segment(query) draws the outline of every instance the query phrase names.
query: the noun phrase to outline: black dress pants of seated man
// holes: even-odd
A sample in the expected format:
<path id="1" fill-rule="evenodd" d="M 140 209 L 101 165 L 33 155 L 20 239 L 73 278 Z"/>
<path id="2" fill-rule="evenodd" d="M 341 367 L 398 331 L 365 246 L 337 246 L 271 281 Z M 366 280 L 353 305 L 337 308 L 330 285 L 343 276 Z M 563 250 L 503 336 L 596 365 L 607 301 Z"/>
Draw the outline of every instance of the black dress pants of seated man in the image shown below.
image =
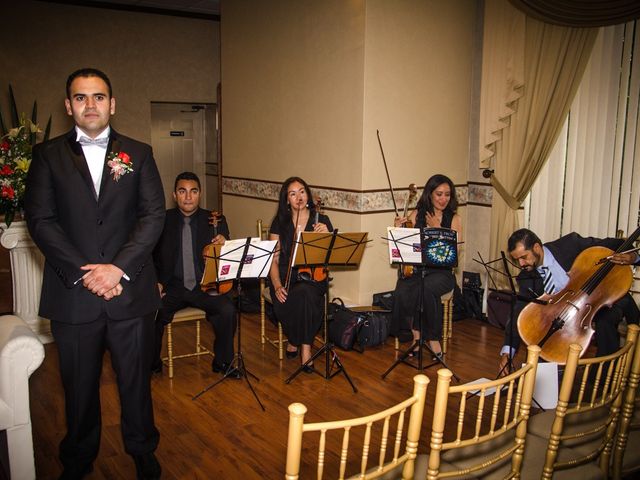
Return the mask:
<path id="1" fill-rule="evenodd" d="M 206 318 L 212 325 L 215 337 L 213 345 L 214 360 L 217 365 L 228 364 L 232 361 L 234 354 L 233 342 L 236 328 L 236 309 L 229 295 L 211 295 L 200 290 L 198 285 L 192 292 L 182 287 L 173 287 L 169 286 L 162 300 L 162 306 L 158 313 L 156 320 L 155 351 L 153 370 L 157 371 L 161 369 L 161 354 L 164 326 L 172 321 L 175 313 L 183 308 L 190 307 L 200 308 L 206 312 Z"/>

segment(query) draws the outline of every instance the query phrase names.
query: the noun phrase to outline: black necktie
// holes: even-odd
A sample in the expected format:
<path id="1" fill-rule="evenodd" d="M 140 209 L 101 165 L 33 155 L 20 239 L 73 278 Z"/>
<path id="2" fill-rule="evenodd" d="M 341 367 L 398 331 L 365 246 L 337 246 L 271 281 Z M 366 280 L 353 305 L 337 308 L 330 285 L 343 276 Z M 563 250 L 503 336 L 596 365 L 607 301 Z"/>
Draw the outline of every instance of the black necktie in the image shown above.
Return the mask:
<path id="1" fill-rule="evenodd" d="M 182 249 L 183 271 L 183 283 L 185 288 L 192 290 L 196 285 L 195 271 L 193 253 L 192 238 L 192 234 L 190 225 L 191 217 L 184 217 L 184 222 L 182 230 Z"/>

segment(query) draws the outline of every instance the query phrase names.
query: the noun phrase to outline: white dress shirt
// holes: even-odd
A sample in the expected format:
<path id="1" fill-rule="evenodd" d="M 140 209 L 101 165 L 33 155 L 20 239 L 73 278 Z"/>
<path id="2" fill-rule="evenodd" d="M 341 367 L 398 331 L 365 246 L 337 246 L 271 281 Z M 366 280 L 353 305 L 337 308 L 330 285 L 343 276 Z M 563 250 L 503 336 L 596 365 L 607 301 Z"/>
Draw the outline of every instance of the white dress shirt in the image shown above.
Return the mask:
<path id="1" fill-rule="evenodd" d="M 99 198 L 101 181 L 108 148 L 96 145 L 87 145 L 81 147 L 84 153 L 94 186 L 97 198 L 98 196 Z M 110 133 L 110 128 L 108 125 L 105 130 L 99 134 L 96 138 L 108 138 Z M 77 126 L 75 127 L 77 135 L 76 140 L 78 140 L 83 136 L 88 136 Z"/>

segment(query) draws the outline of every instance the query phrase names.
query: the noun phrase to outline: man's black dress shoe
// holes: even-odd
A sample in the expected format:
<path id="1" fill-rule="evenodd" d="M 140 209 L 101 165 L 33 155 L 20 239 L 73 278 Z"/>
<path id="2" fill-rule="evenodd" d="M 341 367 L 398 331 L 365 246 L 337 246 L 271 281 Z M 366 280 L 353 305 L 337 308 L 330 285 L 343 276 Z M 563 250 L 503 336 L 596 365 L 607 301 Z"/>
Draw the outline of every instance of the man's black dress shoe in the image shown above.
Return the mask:
<path id="1" fill-rule="evenodd" d="M 136 468 L 137 478 L 139 480 L 151 480 L 160 479 L 161 473 L 161 467 L 153 452 L 145 454 L 133 456 Z"/>
<path id="2" fill-rule="evenodd" d="M 151 373 L 154 374 L 162 374 L 163 365 L 162 361 L 156 361 L 158 362 L 154 362 L 151 368 Z"/>
<path id="3" fill-rule="evenodd" d="M 61 475 L 60 474 L 59 480 L 80 480 L 89 474 L 93 471 L 93 467 L 92 462 L 84 466 L 65 468 Z"/>
<path id="4" fill-rule="evenodd" d="M 229 363 L 224 362 L 220 363 L 216 363 L 214 359 L 212 362 L 212 371 L 215 373 L 220 373 L 225 374 L 229 368 Z M 239 370 L 237 368 L 233 368 L 227 376 L 228 377 L 236 379 L 241 379 L 241 375 Z"/>
<path id="5" fill-rule="evenodd" d="M 287 359 L 291 359 L 296 358 L 298 354 L 298 350 L 292 351 L 287 350 L 285 351 L 286 357 Z"/>

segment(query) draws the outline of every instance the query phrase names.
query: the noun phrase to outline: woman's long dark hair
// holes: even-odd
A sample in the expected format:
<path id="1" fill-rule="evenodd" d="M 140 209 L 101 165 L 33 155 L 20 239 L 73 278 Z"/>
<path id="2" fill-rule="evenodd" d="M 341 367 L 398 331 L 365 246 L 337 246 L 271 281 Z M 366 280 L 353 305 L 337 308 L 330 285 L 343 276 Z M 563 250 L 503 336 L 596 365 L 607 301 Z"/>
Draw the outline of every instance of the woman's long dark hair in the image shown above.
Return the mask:
<path id="1" fill-rule="evenodd" d="M 281 230 L 280 241 L 292 241 L 293 233 L 292 213 L 290 205 L 288 203 L 288 187 L 295 182 L 302 184 L 307 194 L 308 200 L 308 206 L 311 216 L 313 216 L 315 212 L 315 205 L 313 201 L 313 196 L 310 188 L 306 182 L 299 177 L 294 176 L 286 179 L 283 183 L 279 194 L 278 207 L 276 215 L 277 221 Z"/>
<path id="2" fill-rule="evenodd" d="M 449 185 L 451 194 L 449 202 L 445 210 L 456 214 L 458 203 L 455 187 L 452 181 L 447 176 L 440 174 L 436 174 L 429 178 L 425 185 L 421 196 L 417 203 L 416 223 L 418 223 L 418 219 L 424 218 L 427 212 L 434 214 L 434 207 L 431 198 L 433 191 L 439 186 L 445 183 Z"/>

